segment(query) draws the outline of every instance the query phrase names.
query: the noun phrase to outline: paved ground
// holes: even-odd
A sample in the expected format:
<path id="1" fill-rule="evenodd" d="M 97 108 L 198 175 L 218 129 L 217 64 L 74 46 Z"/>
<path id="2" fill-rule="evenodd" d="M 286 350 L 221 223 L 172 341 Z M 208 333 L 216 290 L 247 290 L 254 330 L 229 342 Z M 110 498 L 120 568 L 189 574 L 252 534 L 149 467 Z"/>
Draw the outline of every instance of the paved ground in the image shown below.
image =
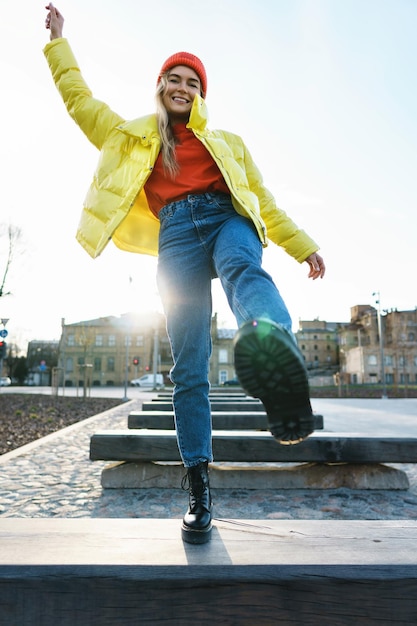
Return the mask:
<path id="1" fill-rule="evenodd" d="M 181 518 L 186 508 L 187 496 L 182 490 L 117 489 L 103 490 L 100 483 L 101 470 L 106 466 L 106 462 L 90 462 L 89 457 L 89 444 L 91 435 L 100 430 L 126 428 L 129 411 L 140 409 L 144 393 L 133 390 L 128 393 L 133 399 L 112 410 L 70 427 L 0 457 L 0 517 L 19 517 L 162 518 Z M 252 519 L 417 519 L 417 464 L 394 465 L 406 471 L 410 482 L 410 489 L 406 491 L 357 491 L 345 489 L 317 490 L 214 490 L 215 518 Z M 324 415 L 325 430 L 336 432 L 377 432 L 384 435 L 393 434 L 417 436 L 417 399 L 391 400 L 313 400 L 314 411 Z"/>

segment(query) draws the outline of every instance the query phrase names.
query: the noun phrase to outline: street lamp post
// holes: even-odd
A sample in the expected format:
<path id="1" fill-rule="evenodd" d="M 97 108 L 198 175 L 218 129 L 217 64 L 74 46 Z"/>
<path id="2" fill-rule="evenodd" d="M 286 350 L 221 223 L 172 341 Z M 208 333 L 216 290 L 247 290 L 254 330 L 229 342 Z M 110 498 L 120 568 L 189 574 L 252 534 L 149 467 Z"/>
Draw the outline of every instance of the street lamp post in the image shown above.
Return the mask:
<path id="1" fill-rule="evenodd" d="M 129 399 L 127 393 L 129 373 L 129 350 L 131 338 L 130 334 L 126 334 L 125 337 L 125 366 L 124 389 L 124 396 L 122 400 L 123 402 L 127 402 Z"/>
<path id="2" fill-rule="evenodd" d="M 6 329 L 6 326 L 9 320 L 9 318 L 1 318 L 1 323 L 3 327 L 1 330 L 1 337 L 3 341 L 7 337 L 8 333 Z M 5 355 L 3 352 L 4 349 L 6 349 L 6 343 L 4 343 L 4 347 L 3 345 L 1 349 L 0 360 L 0 378 L 3 374 L 3 370 L 4 360 Z"/>
<path id="3" fill-rule="evenodd" d="M 380 367 L 382 387 L 382 398 L 385 399 L 387 398 L 385 372 L 384 342 L 382 324 L 381 314 L 380 299 L 380 292 L 373 292 L 373 296 L 378 298 L 375 301 L 377 305 L 377 318 L 379 339 L 380 357 L 381 364 Z"/>

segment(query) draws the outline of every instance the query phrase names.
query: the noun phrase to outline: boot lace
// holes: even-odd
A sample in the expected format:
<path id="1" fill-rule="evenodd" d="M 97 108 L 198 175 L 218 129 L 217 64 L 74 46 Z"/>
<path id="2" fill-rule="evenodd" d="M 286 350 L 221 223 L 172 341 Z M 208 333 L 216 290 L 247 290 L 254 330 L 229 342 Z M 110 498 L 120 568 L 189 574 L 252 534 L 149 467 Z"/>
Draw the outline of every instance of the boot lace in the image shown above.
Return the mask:
<path id="1" fill-rule="evenodd" d="M 185 491 L 189 491 L 191 485 L 188 470 L 187 472 L 183 477 L 181 481 L 181 489 Z"/>

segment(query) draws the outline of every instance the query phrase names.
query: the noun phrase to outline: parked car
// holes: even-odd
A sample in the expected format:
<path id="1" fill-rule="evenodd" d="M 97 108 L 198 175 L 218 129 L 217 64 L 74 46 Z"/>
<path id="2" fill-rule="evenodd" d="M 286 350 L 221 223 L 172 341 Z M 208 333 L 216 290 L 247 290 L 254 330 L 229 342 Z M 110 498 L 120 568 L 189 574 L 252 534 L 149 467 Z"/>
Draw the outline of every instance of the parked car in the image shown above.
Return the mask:
<path id="1" fill-rule="evenodd" d="M 6 377 L 8 376 L 4 377 L 1 377 L 0 380 L 0 386 L 9 386 L 11 385 L 11 381 L 10 377 Z"/>
<path id="2" fill-rule="evenodd" d="M 139 378 L 131 380 L 131 385 L 137 387 L 142 387 L 153 388 L 155 385 L 155 374 L 146 374 Z M 156 388 L 160 389 L 164 387 L 164 380 L 162 374 L 156 374 Z"/>
<path id="3" fill-rule="evenodd" d="M 240 386 L 241 384 L 237 378 L 232 378 L 234 379 L 227 380 L 222 383 L 223 386 Z"/>

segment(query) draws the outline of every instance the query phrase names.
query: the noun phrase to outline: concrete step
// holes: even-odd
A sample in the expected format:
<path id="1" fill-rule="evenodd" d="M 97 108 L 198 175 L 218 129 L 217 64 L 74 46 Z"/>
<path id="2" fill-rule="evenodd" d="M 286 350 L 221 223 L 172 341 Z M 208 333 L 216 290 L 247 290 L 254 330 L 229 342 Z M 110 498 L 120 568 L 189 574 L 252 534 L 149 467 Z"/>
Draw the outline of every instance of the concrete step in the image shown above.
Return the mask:
<path id="1" fill-rule="evenodd" d="M 211 542 L 201 545 L 183 544 L 180 537 L 180 520 L 146 519 L 22 519 L 2 518 L 0 522 L 0 623 L 12 626 L 106 626 L 112 624 L 155 626 L 194 624 L 200 625 L 229 624 L 236 626 L 304 625 L 323 626 L 379 626 L 383 624 L 406 626 L 417 623 L 417 522 L 405 520 L 394 521 L 260 520 L 215 520 Z"/>
<path id="2" fill-rule="evenodd" d="M 213 452 L 216 461 L 250 462 L 310 462 L 333 463 L 337 462 L 358 463 L 417 463 L 417 438 L 395 437 L 349 433 L 340 433 L 316 432 L 301 443 L 289 446 L 278 444 L 269 432 L 253 431 L 213 431 Z M 140 461 L 179 461 L 179 454 L 175 432 L 166 430 L 144 430 L 136 431 L 127 429 L 97 432 L 90 438 L 90 459 L 97 460 Z"/>
<path id="3" fill-rule="evenodd" d="M 356 490 L 406 490 L 410 487 L 406 472 L 383 464 L 335 463 L 331 464 L 321 463 L 286 464 L 280 463 L 224 463 L 210 463 L 210 484 L 213 489 L 273 490 L 282 489 L 318 489 L 323 490 L 344 488 Z M 109 463 L 101 472 L 101 486 L 106 489 L 179 489 L 185 472 L 181 462 L 127 462 Z"/>
<path id="4" fill-rule="evenodd" d="M 242 412 L 217 411 L 212 413 L 212 419 L 213 429 L 218 430 L 268 430 L 267 416 L 265 412 Z M 174 428 L 174 415 L 173 411 L 132 411 L 128 417 L 128 429 L 156 429 L 165 430 Z M 315 415 L 315 430 L 323 429 L 323 416 Z"/>

